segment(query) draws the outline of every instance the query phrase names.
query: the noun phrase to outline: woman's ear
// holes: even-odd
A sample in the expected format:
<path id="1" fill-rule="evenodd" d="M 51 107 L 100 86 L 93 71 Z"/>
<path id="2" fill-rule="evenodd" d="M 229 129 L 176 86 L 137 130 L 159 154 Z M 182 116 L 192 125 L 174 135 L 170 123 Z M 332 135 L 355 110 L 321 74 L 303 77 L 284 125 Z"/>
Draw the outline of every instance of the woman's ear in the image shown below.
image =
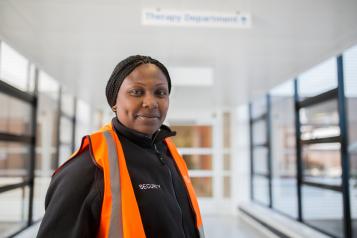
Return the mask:
<path id="1" fill-rule="evenodd" d="M 113 112 L 116 112 L 117 111 L 117 107 L 115 106 L 113 106 L 112 109 Z"/>

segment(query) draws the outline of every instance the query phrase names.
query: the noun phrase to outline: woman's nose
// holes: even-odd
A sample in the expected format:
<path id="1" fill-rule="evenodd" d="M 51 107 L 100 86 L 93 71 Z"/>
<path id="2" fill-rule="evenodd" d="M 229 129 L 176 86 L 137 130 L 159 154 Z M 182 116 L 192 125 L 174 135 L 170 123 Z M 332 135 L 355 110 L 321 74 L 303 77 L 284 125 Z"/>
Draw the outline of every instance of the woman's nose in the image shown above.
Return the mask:
<path id="1" fill-rule="evenodd" d="M 151 109 L 156 108 L 158 107 L 158 103 L 154 95 L 148 94 L 146 94 L 143 99 L 143 107 L 145 108 L 149 108 Z"/>

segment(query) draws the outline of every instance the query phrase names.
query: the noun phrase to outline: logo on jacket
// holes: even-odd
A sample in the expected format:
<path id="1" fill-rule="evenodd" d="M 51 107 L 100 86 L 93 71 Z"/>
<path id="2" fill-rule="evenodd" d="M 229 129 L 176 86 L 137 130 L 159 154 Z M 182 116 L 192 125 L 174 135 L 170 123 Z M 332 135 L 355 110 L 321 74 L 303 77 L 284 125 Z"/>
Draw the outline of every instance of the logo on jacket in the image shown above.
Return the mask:
<path id="1" fill-rule="evenodd" d="M 144 190 L 155 189 L 160 189 L 160 185 L 156 184 L 140 184 L 138 185 L 140 190 Z"/>

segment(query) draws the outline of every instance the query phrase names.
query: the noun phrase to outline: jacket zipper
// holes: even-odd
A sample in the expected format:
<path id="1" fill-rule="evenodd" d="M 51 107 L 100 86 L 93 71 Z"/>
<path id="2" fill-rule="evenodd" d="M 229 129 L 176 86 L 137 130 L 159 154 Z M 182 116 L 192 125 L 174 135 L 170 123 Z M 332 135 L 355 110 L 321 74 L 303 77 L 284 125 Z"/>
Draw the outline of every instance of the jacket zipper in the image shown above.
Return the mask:
<path id="1" fill-rule="evenodd" d="M 187 237 L 184 227 L 183 222 L 183 214 L 182 209 L 179 204 L 176 192 L 174 188 L 173 177 L 171 171 L 169 167 L 164 160 L 162 153 L 158 150 L 156 144 L 154 144 L 154 148 L 156 153 L 159 158 L 160 161 L 167 169 L 168 170 L 171 181 L 171 186 L 176 202 L 177 206 L 179 209 L 181 216 L 181 224 L 185 237 Z M 191 204 L 190 205 L 191 207 Z"/>

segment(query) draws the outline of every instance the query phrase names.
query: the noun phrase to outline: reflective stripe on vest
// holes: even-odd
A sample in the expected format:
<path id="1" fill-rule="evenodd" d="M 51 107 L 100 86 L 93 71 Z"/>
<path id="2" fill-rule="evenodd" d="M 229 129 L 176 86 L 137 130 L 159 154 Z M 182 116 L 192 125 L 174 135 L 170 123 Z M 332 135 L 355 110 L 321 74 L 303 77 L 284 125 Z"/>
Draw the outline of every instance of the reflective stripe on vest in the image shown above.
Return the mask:
<path id="1" fill-rule="evenodd" d="M 123 151 L 121 144 L 113 129 L 111 124 L 108 124 L 99 131 L 88 136 L 83 139 L 81 147 L 71 158 L 75 157 L 76 154 L 84 150 L 84 146 L 89 144 L 91 153 L 96 163 L 103 169 L 104 179 L 104 191 L 101 215 L 99 231 L 97 237 L 100 238 L 145 238 L 145 234 L 138 206 L 127 168 Z M 196 220 L 196 226 L 199 232 L 199 237 L 204 238 L 202 222 L 197 200 L 190 180 L 188 175 L 188 171 L 185 162 L 179 154 L 174 144 L 170 139 L 166 139 L 165 141 L 176 163 L 187 189 L 190 199 L 191 205 L 194 211 Z"/>

